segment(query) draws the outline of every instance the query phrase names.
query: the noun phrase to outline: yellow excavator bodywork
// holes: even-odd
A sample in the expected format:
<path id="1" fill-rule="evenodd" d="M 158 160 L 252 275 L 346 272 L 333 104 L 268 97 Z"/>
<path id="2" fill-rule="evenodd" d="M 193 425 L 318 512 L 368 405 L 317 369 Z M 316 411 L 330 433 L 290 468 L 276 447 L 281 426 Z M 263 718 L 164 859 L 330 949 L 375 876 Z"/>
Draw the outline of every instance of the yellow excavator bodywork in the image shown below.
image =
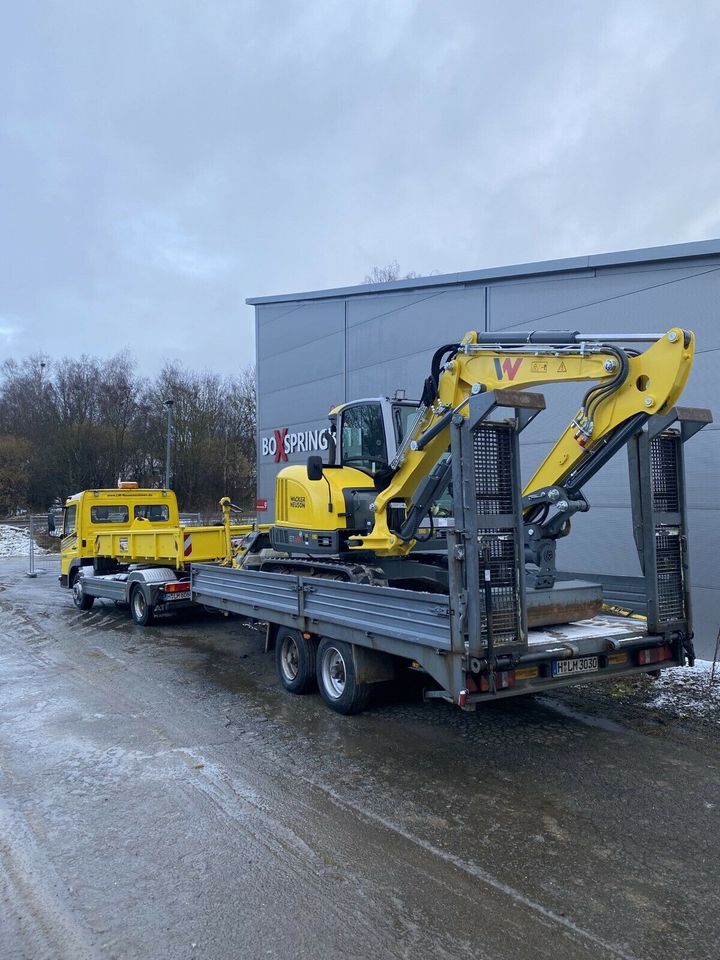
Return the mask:
<path id="1" fill-rule="evenodd" d="M 402 539 L 388 527 L 388 504 L 404 501 L 407 505 L 423 479 L 450 446 L 449 412 L 466 417 L 469 397 L 484 391 L 533 389 L 551 383 L 594 382 L 600 385 L 591 401 L 592 390 L 586 394 L 586 401 L 524 487 L 523 495 L 561 483 L 614 432 L 638 414 L 662 414 L 674 406 L 684 387 L 692 367 L 695 345 L 694 334 L 675 326 L 641 352 L 620 351 L 608 343 L 584 341 L 579 334 L 577 343 L 527 343 L 520 346 L 484 346 L 474 331 L 466 334 L 454 355 L 438 375 L 436 396 L 414 427 L 400 463 L 387 484 L 374 497 L 372 530 L 352 540 L 349 547 L 383 556 L 405 556 L 417 541 Z M 374 490 L 373 477 L 351 466 L 326 466 L 319 480 L 309 480 L 305 466 L 289 466 L 278 474 L 276 490 L 276 525 L 293 529 L 297 548 L 316 546 L 323 532 L 347 529 L 342 505 L 347 490 Z M 613 387 L 621 365 L 627 364 L 623 380 Z M 419 449 L 415 445 L 422 436 L 431 436 Z"/>

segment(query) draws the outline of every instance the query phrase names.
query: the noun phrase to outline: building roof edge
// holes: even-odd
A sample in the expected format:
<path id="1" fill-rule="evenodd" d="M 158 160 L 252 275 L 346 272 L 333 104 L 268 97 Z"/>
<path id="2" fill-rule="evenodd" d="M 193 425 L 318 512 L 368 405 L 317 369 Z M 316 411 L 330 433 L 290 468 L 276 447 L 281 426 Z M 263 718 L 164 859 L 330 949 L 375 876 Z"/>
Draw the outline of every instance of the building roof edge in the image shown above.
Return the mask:
<path id="1" fill-rule="evenodd" d="M 361 295 L 477 283 L 556 273 L 564 273 L 604 267 L 696 258 L 704 256 L 720 255 L 720 238 L 643 248 L 585 256 L 502 266 L 483 269 L 378 283 L 357 285 L 280 295 L 249 298 L 245 301 L 249 306 L 283 302 L 329 299 Z"/>

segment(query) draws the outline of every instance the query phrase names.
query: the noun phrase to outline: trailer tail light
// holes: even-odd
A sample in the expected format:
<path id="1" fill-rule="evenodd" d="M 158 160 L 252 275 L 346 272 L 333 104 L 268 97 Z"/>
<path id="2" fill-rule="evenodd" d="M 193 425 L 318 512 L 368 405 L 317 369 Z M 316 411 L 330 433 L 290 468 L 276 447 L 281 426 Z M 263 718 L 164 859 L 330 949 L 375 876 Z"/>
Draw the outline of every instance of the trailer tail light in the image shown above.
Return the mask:
<path id="1" fill-rule="evenodd" d="M 175 581 L 166 583 L 163 588 L 164 592 L 169 593 L 177 593 L 190 591 L 190 582 L 186 580 L 187 581 Z"/>
<path id="2" fill-rule="evenodd" d="M 645 665 L 673 659 L 672 647 L 666 645 L 658 647 L 645 649 L 638 652 L 637 659 L 639 665 Z"/>
<path id="3" fill-rule="evenodd" d="M 495 689 L 498 690 L 512 688 L 515 684 L 515 671 L 512 670 L 508 671 L 495 672 Z M 490 689 L 490 683 L 488 675 L 481 675 L 479 682 L 479 687 L 482 692 L 488 692 Z"/>

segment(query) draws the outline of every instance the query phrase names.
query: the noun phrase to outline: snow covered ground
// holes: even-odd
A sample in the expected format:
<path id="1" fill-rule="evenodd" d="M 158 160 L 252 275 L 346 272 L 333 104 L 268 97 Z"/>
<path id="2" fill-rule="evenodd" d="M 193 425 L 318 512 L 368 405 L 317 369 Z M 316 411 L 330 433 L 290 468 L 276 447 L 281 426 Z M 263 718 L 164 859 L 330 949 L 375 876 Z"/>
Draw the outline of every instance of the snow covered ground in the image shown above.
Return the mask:
<path id="1" fill-rule="evenodd" d="M 652 684 L 651 691 L 653 695 L 645 704 L 649 708 L 674 711 L 680 717 L 698 717 L 720 724 L 720 664 L 716 665 L 714 681 L 711 685 L 712 661 L 696 660 L 694 668 L 680 667 L 663 670 L 660 677 Z"/>
<path id="2" fill-rule="evenodd" d="M 4 524 L 0 524 L 0 558 L 29 556 L 30 543 L 30 539 L 26 531 L 10 526 Z M 35 555 L 47 554 L 49 551 L 35 545 Z"/>

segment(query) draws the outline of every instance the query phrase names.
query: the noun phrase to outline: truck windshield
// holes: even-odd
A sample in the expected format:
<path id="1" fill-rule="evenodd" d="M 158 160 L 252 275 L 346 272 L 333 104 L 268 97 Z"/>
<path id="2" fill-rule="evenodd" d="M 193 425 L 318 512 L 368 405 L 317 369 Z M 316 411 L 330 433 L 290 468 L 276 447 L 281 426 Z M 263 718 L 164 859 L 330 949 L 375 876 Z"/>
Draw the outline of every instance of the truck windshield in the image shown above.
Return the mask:
<path id="1" fill-rule="evenodd" d="M 387 466 L 387 454 L 382 409 L 380 403 L 360 403 L 346 409 L 343 414 L 341 439 L 342 463 L 353 466 L 373 474 Z"/>

